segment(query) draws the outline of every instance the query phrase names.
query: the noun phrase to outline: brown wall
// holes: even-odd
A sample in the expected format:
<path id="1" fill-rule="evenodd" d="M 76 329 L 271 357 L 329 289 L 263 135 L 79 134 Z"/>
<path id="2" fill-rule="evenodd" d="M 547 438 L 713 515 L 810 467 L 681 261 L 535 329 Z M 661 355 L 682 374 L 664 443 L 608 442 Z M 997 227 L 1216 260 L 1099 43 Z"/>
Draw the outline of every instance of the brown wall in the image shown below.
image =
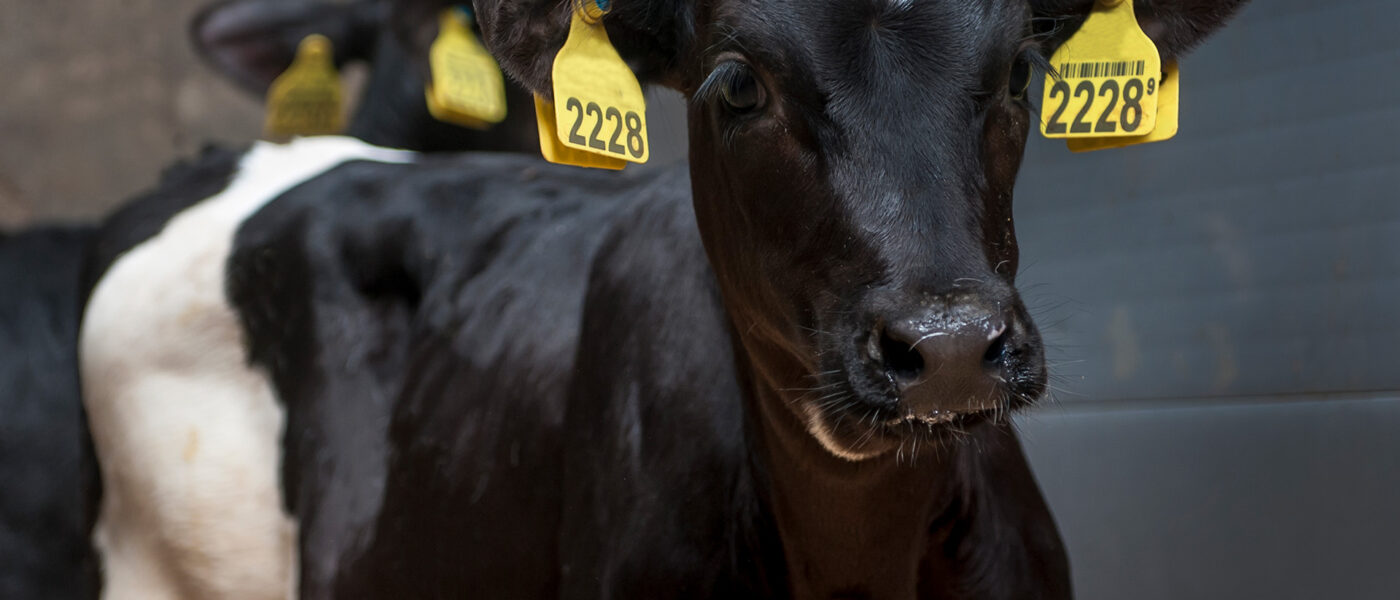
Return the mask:
<path id="1" fill-rule="evenodd" d="M 190 155 L 207 141 L 246 142 L 259 134 L 261 115 L 260 103 L 218 79 L 199 62 L 188 41 L 185 25 L 204 0 L 0 0 L 0 227 L 55 220 L 98 218 L 124 199 L 152 185 L 161 169 L 178 157 Z"/>

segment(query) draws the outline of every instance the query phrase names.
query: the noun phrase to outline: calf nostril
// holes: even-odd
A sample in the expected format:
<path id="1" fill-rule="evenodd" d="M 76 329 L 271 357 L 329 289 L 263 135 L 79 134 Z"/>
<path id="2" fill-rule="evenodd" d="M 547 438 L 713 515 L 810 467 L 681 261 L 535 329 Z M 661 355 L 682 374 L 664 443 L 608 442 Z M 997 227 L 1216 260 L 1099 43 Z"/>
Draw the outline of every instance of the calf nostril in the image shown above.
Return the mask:
<path id="1" fill-rule="evenodd" d="M 1001 367 L 1012 350 L 1009 341 L 1009 335 L 1004 325 L 990 333 L 990 342 L 983 356 L 983 361 L 986 366 L 996 368 Z"/>
<path id="2" fill-rule="evenodd" d="M 918 378 L 925 366 L 924 359 L 918 351 L 907 342 L 892 338 L 887 330 L 882 329 L 879 335 L 879 348 L 885 370 L 898 381 L 912 381 Z"/>

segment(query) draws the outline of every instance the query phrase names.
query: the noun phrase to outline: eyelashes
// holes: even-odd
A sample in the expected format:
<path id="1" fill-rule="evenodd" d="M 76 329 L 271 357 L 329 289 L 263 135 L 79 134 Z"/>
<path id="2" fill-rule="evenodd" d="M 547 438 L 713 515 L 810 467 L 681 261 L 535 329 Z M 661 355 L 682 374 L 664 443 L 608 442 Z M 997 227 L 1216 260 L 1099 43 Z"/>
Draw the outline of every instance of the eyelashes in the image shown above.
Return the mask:
<path id="1" fill-rule="evenodd" d="M 1025 44 L 1019 51 L 1014 59 L 1009 77 L 1008 88 L 1009 95 L 1014 99 L 1020 101 L 1025 101 L 1032 78 L 1038 73 L 1056 74 L 1048 58 L 1042 53 L 1037 45 L 1031 44 Z"/>
<path id="2" fill-rule="evenodd" d="M 698 89 L 694 97 L 695 102 L 708 103 L 721 103 L 730 115 L 740 117 L 759 112 L 766 107 L 768 94 L 762 83 L 749 65 L 739 60 L 730 60 L 719 63 Z"/>

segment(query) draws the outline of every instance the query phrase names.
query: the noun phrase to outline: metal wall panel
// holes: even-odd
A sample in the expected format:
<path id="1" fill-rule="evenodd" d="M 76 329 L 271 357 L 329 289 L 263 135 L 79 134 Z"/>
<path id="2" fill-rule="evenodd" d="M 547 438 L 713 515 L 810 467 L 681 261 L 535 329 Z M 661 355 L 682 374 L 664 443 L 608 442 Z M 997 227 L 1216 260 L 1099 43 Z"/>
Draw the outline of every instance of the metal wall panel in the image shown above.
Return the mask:
<path id="1" fill-rule="evenodd" d="M 1061 401 L 1224 396 L 1400 389 L 1400 210 L 1400 37 L 1392 32 L 1400 17 L 1400 1 L 1311 2 L 1277 0 L 1255 2 L 1230 26 L 1182 62 L 1182 128 L 1177 140 L 1076 156 L 1059 143 L 1038 138 L 1031 142 L 1018 186 L 1017 223 L 1024 265 L 1021 281 L 1031 305 L 1049 306 L 1039 319 L 1069 390 Z"/>
<path id="2" fill-rule="evenodd" d="M 1021 420 L 1023 440 L 1068 546 L 1079 600 L 1392 600 L 1400 596 L 1400 476 L 1400 394 L 1280 403 L 1137 407 L 1114 410 L 1045 411 Z"/>
<path id="3" fill-rule="evenodd" d="M 1400 599 L 1400 592 L 1400 330 L 1400 35 L 1400 1 L 1255 0 L 1234 24 L 1183 61 L 1183 131 L 1170 143 L 1072 156 L 1060 143 L 1032 140 L 1018 188 L 1017 221 L 1023 256 L 1022 285 L 1053 350 L 1058 402 L 1020 418 L 1026 446 L 1069 547 L 1079 598 L 1088 600 L 1223 599 Z"/>

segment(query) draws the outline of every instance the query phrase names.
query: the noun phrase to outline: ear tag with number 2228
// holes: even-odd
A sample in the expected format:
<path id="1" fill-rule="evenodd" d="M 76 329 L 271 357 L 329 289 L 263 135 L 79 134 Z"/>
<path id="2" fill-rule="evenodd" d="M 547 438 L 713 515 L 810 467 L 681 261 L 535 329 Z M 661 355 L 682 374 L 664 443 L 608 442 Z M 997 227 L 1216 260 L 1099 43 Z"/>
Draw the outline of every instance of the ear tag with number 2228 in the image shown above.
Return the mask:
<path id="1" fill-rule="evenodd" d="M 265 130 L 268 136 L 276 138 L 282 137 L 336 134 L 341 131 L 343 120 L 341 112 L 342 93 L 340 79 L 332 61 L 333 49 L 330 41 L 322 35 L 310 35 L 301 41 L 292 65 L 272 83 L 268 91 Z"/>
<path id="2" fill-rule="evenodd" d="M 645 98 L 636 77 L 611 44 L 601 19 L 609 8 L 610 0 L 576 0 L 568 38 L 553 62 L 553 143 L 546 144 L 544 129 L 551 124 L 540 114 L 541 140 L 546 158 L 554 162 L 606 168 L 621 168 L 621 161 L 644 163 L 649 159 Z M 561 145 L 593 156 L 586 161 L 569 160 L 573 153 L 553 152 Z M 550 103 L 537 99 L 537 113 L 548 112 Z"/>
<path id="3" fill-rule="evenodd" d="M 1176 61 L 1169 61 L 1164 68 L 1159 90 L 1156 124 L 1152 132 L 1145 135 L 1128 137 L 1071 138 L 1066 140 L 1068 148 L 1075 153 L 1116 148 L 1168 140 L 1177 134 L 1179 122 L 1179 103 L 1180 81 L 1179 69 Z"/>
<path id="4" fill-rule="evenodd" d="M 622 170 L 626 165 L 626 161 L 572 148 L 563 144 L 557 134 L 555 104 L 538 96 L 534 97 L 542 157 L 552 163 L 613 170 Z"/>
<path id="5" fill-rule="evenodd" d="M 433 117 L 442 121 L 480 129 L 488 128 L 492 124 L 501 122 L 506 117 L 506 103 L 504 79 L 498 64 L 470 30 L 471 16 L 466 7 L 455 7 L 444 10 L 441 15 L 439 33 L 430 50 L 429 57 L 431 81 L 426 91 L 428 107 Z"/>
<path id="6" fill-rule="evenodd" d="M 1133 13 L 1133 0 L 1098 0 L 1090 15 L 1078 31 L 1053 54 L 1050 61 L 1060 76 L 1058 80 L 1051 74 L 1046 75 L 1041 113 L 1041 132 L 1048 138 L 1092 138 L 1142 136 L 1154 131 L 1157 120 L 1161 67 L 1161 60 L 1157 48 L 1141 29 Z"/>

